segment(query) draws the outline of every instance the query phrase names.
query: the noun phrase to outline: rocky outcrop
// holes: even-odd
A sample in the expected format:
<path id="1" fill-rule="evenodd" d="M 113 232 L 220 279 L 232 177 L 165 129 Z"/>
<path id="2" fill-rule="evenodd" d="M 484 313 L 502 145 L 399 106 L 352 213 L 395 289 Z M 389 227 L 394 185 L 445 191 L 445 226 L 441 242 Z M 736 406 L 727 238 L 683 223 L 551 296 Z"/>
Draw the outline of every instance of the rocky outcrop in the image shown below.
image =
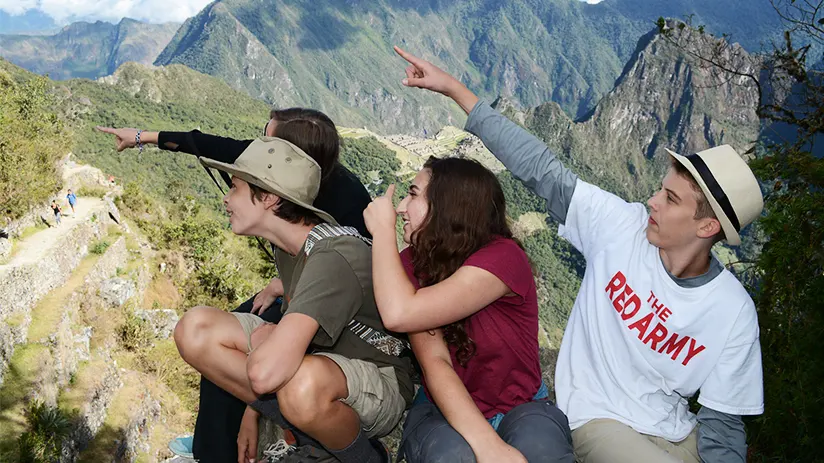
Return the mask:
<path id="1" fill-rule="evenodd" d="M 116 277 L 105 281 L 100 285 L 99 292 L 100 296 L 109 304 L 113 307 L 120 307 L 135 294 L 135 283 L 128 279 Z"/>
<path id="2" fill-rule="evenodd" d="M 740 153 L 746 152 L 758 138 L 759 120 L 755 112 L 758 100 L 757 88 L 745 79 L 732 79 L 704 66 L 697 65 L 676 43 L 702 43 L 708 56 L 719 41 L 688 28 L 673 27 L 669 38 L 654 31 L 643 37 L 612 91 L 603 98 L 588 117 L 581 121 L 571 121 L 555 103 L 547 103 L 519 115 L 506 101 L 497 102 L 496 106 L 506 109 L 510 116 L 523 122 L 525 126 L 545 140 L 564 162 L 584 178 L 631 200 L 643 200 L 660 185 L 660 181 L 669 165 L 669 158 L 664 148 L 687 154 L 721 144 L 730 144 Z M 736 44 L 726 49 L 726 58 L 734 61 L 734 67 L 743 70 L 758 65 Z"/>
<path id="3" fill-rule="evenodd" d="M 134 315 L 147 323 L 153 337 L 160 339 L 167 339 L 171 336 L 178 321 L 179 317 L 176 311 L 169 309 L 139 309 L 134 311 Z"/>

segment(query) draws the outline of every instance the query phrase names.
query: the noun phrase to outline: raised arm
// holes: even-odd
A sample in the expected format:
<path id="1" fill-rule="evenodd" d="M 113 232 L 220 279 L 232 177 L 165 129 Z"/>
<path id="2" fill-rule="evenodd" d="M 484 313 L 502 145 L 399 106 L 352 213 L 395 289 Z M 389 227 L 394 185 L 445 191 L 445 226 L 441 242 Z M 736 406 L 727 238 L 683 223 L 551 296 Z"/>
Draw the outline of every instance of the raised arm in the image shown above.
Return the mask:
<path id="1" fill-rule="evenodd" d="M 552 217 L 561 223 L 565 222 L 568 209 L 576 186 L 577 176 L 564 166 L 543 142 L 493 109 L 485 102 L 479 99 L 457 79 L 430 63 L 395 47 L 396 52 L 410 63 L 406 70 L 407 77 L 403 81 L 404 85 L 431 90 L 452 98 L 469 116 L 465 128 L 469 132 L 479 137 L 490 151 L 504 164 L 509 171 L 537 195 L 547 200 L 547 210 Z"/>
<path id="2" fill-rule="evenodd" d="M 372 263 L 374 296 L 384 325 L 389 330 L 400 332 L 414 332 L 438 328 L 468 317 L 513 291 L 501 279 L 487 270 L 471 266 L 462 266 L 453 274 L 439 283 L 418 289 L 412 284 L 398 254 L 395 233 L 396 214 L 391 201 L 395 188 L 394 184 L 389 186 L 385 194 L 375 199 L 364 212 L 365 223 L 373 236 Z"/>
<path id="3" fill-rule="evenodd" d="M 197 130 L 187 132 L 170 132 L 140 131 L 140 144 L 153 144 L 164 150 L 192 154 L 227 163 L 233 163 L 253 140 L 240 140 L 203 133 Z M 138 129 L 122 128 L 97 127 L 97 130 L 114 135 L 118 153 L 128 148 L 134 148 L 137 144 L 137 137 Z"/>
<path id="4" fill-rule="evenodd" d="M 416 357 L 421 365 L 429 393 L 449 424 L 465 439 L 472 449 L 479 463 L 488 462 L 526 462 L 525 458 L 514 448 L 505 443 L 481 413 L 464 385 L 454 370 L 448 350 L 440 330 L 410 334 L 409 339 Z"/>

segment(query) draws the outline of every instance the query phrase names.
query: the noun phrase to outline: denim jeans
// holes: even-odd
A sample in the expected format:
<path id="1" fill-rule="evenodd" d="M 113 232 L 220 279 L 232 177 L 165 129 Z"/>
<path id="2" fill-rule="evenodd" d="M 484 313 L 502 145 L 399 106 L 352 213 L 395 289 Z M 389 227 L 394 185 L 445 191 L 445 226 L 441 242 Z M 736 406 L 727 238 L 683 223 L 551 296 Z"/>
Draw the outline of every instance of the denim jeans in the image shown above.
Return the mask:
<path id="1" fill-rule="evenodd" d="M 496 416 L 490 419 L 490 423 L 504 441 L 520 451 L 530 463 L 574 463 L 574 458 L 571 433 L 566 416 L 548 399 L 539 399 L 519 405 L 500 417 Z M 407 463 L 476 463 L 474 451 L 462 436 L 450 426 L 437 406 L 429 401 L 424 394 L 424 400 L 417 396 L 404 424 L 400 453 L 405 456 Z"/>

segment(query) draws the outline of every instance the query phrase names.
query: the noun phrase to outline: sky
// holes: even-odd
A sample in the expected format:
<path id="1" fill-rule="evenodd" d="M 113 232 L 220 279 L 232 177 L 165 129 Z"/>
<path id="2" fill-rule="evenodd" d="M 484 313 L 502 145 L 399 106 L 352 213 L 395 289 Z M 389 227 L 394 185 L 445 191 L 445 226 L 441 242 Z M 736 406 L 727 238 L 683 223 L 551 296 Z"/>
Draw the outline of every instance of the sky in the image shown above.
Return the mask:
<path id="1" fill-rule="evenodd" d="M 58 25 L 63 25 L 78 20 L 100 20 L 116 23 L 125 17 L 153 23 L 180 22 L 196 14 L 213 0 L 34 0 L 0 0 L 0 10 L 12 15 L 20 15 L 30 10 L 38 10 L 53 18 Z"/>

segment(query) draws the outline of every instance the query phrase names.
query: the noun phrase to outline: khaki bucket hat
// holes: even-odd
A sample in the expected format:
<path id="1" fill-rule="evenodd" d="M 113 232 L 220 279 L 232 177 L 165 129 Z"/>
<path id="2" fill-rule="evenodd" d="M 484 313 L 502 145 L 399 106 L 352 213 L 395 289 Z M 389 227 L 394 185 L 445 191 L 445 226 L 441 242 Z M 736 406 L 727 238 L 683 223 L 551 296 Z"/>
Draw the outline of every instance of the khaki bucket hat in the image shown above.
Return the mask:
<path id="1" fill-rule="evenodd" d="M 757 180 L 747 164 L 730 145 L 722 145 L 685 156 L 680 155 L 668 149 L 666 151 L 688 170 L 701 188 L 718 219 L 725 234 L 726 240 L 730 245 L 741 245 L 740 231 L 760 216 L 763 208 L 763 197 Z"/>
<path id="2" fill-rule="evenodd" d="M 201 157 L 200 162 L 205 166 L 214 168 L 240 178 L 280 197 L 314 212 L 325 222 L 337 225 L 335 219 L 329 214 L 313 206 L 320 187 L 321 169 L 317 162 L 295 145 L 283 139 L 271 137 L 261 137 L 252 142 L 232 164 L 225 163 Z"/>

